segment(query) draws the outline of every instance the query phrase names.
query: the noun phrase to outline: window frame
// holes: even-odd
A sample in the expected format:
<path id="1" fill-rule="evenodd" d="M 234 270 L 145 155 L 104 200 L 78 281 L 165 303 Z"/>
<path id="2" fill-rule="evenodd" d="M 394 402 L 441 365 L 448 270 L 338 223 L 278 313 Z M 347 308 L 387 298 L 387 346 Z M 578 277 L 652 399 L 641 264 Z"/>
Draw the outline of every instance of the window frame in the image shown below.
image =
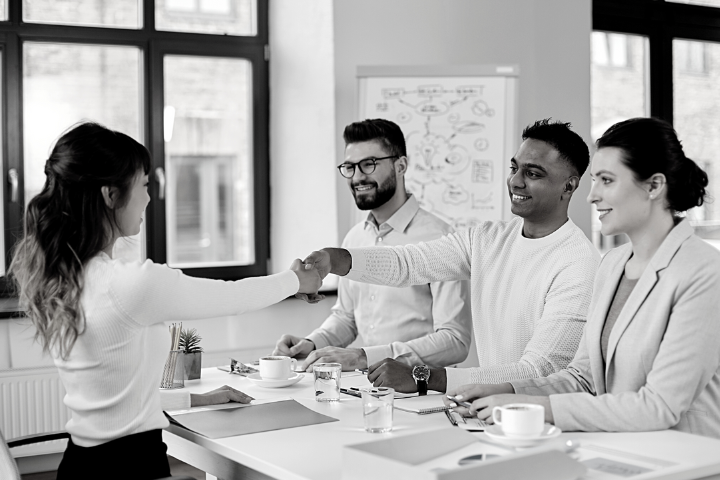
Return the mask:
<path id="1" fill-rule="evenodd" d="M 140 87 L 141 95 L 140 118 L 144 144 L 152 154 L 150 203 L 146 211 L 146 257 L 158 263 L 166 263 L 165 201 L 159 199 L 159 190 L 155 171 L 159 167 L 165 170 L 163 127 L 164 91 L 163 78 L 163 55 L 172 54 L 246 59 L 252 66 L 253 129 L 252 133 L 253 191 L 252 202 L 254 226 L 254 263 L 244 266 L 189 268 L 181 269 L 187 275 L 228 280 L 267 274 L 269 251 L 270 202 L 269 187 L 269 116 L 268 1 L 256 0 L 257 33 L 253 36 L 242 36 L 164 31 L 155 29 L 155 0 L 142 0 L 142 29 L 79 26 L 22 22 L 22 0 L 9 0 L 7 21 L 0 21 L 0 48 L 2 52 L 2 144 L 4 193 L 3 204 L 5 219 L 5 251 L 6 267 L 10 265 L 12 248 L 21 236 L 25 197 L 22 186 L 24 182 L 23 147 L 22 44 L 27 41 L 131 46 L 139 48 L 142 61 Z M 17 203 L 11 203 L 7 180 L 10 168 L 17 169 L 20 184 Z M 13 295 L 5 277 L 0 277 L 0 294 Z"/>
<path id="2" fill-rule="evenodd" d="M 592 8 L 592 30 L 647 36 L 649 44 L 649 61 L 650 115 L 673 123 L 673 53 L 672 48 L 674 39 L 720 42 L 720 7 L 676 3 L 663 0 L 594 0 Z"/>

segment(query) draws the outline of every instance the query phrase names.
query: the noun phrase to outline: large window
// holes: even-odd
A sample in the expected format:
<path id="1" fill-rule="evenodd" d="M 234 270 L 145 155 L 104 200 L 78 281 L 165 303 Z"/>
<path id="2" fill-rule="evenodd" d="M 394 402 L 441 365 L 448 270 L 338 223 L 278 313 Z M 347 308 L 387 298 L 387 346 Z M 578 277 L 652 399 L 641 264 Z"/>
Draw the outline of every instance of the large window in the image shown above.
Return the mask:
<path id="1" fill-rule="evenodd" d="M 21 231 L 24 207 L 45 183 L 44 165 L 51 147 L 60 134 L 80 121 L 93 120 L 125 133 L 147 146 L 153 156 L 151 202 L 146 213 L 145 230 L 138 236 L 117 243 L 115 255 L 133 258 L 147 258 L 183 269 L 187 274 L 227 279 L 266 274 L 268 254 L 268 124 L 267 1 L 261 0 L 14 0 L 0 3 L 0 54 L 2 73 L 0 156 L 5 177 L 1 191 L 4 199 L 1 274 L 5 273 L 11 250 Z"/>
<path id="2" fill-rule="evenodd" d="M 635 116 L 652 116 L 662 118 L 672 123 L 677 131 L 687 155 L 708 172 L 710 201 L 701 207 L 690 210 L 687 215 L 699 236 L 720 247 L 720 158 L 717 154 L 720 149 L 720 32 L 720 0 L 594 0 L 593 5 L 592 66 L 592 133 L 595 140 L 612 123 Z M 594 238 L 596 245 L 604 250 L 622 242 L 623 238 L 604 238 L 596 231 Z M 599 221 L 593 225 L 599 230 Z"/>

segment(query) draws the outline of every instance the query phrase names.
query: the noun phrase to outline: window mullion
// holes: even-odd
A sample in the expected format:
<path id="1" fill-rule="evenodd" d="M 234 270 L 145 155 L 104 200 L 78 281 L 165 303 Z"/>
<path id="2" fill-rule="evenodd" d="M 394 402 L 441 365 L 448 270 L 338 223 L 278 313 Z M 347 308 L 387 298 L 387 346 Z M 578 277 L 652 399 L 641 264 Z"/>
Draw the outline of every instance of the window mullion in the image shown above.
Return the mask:
<path id="1" fill-rule="evenodd" d="M 650 49 L 650 112 L 653 117 L 661 118 L 672 123 L 673 115 L 673 91 L 672 84 L 673 80 L 672 61 L 672 38 L 668 28 L 661 22 L 655 22 L 649 37 Z"/>
<path id="2" fill-rule="evenodd" d="M 22 232 L 22 219 L 24 202 L 23 181 L 24 170 L 22 158 L 22 46 L 17 34 L 6 34 L 6 46 L 3 57 L 4 61 L 4 113 L 3 123 L 5 128 L 5 155 L 2 181 L 7 185 L 8 173 L 10 169 L 15 169 L 19 176 L 17 201 L 11 204 L 10 192 L 6 190 L 5 201 L 5 217 L 6 221 L 5 232 L 5 242 L 7 257 L 9 265 L 11 247 Z"/>

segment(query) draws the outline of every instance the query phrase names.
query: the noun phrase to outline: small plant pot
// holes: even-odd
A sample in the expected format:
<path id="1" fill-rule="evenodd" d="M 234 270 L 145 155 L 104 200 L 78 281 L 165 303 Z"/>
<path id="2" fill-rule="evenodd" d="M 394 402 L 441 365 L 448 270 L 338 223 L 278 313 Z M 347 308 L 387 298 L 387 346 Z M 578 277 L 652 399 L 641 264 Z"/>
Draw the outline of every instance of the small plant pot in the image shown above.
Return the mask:
<path id="1" fill-rule="evenodd" d="M 184 353 L 185 379 L 187 380 L 195 380 L 201 378 L 201 368 L 202 352 L 195 353 Z"/>

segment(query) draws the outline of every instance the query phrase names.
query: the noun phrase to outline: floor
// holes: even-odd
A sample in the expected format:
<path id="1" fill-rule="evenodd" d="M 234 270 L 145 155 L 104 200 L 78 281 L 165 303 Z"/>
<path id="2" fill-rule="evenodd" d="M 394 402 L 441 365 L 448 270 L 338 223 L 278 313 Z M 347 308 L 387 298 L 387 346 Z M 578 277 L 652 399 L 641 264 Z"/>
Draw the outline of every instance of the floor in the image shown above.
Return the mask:
<path id="1" fill-rule="evenodd" d="M 197 480 L 205 480 L 206 477 L 204 472 L 180 461 L 168 455 L 168 458 L 172 475 L 183 475 L 195 478 Z M 46 472 L 22 475 L 22 480 L 55 480 L 57 471 Z"/>

